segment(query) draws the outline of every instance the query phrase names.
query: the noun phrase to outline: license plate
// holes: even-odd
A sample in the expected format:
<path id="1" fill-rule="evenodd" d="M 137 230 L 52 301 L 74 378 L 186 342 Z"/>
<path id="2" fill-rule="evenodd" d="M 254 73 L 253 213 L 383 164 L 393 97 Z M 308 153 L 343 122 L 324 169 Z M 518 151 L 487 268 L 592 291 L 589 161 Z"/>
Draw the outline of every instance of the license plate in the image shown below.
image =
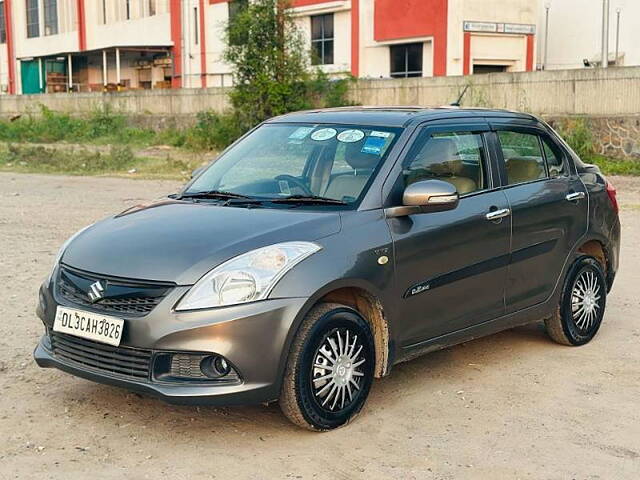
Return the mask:
<path id="1" fill-rule="evenodd" d="M 124 320 L 117 318 L 79 310 L 58 306 L 57 309 L 53 327 L 53 331 L 64 333 L 83 338 L 115 346 L 119 346 L 124 327 Z"/>

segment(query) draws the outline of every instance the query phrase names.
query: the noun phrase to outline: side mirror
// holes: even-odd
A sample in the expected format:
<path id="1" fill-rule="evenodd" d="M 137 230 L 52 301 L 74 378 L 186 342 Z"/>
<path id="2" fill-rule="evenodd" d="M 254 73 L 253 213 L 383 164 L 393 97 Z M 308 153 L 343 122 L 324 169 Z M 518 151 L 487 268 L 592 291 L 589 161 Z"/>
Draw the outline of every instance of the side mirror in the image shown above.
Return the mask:
<path id="1" fill-rule="evenodd" d="M 437 212 L 451 210 L 457 207 L 459 200 L 459 196 L 456 187 L 448 182 L 437 180 L 426 180 L 414 183 L 406 187 L 403 196 L 403 206 L 389 208 L 385 210 L 386 217 L 398 217 L 421 213 Z"/>

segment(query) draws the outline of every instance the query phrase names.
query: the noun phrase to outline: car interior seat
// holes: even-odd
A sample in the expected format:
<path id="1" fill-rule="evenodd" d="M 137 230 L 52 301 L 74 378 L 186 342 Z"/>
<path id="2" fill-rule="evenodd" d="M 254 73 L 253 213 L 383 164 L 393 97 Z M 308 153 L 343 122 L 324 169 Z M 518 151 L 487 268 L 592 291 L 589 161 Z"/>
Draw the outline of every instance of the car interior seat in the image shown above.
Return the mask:
<path id="1" fill-rule="evenodd" d="M 458 148 L 454 140 L 450 138 L 437 137 L 429 140 L 412 165 L 411 170 L 407 177 L 407 185 L 423 180 L 434 179 L 445 181 L 455 186 L 459 194 L 461 195 L 475 191 L 478 187 L 477 182 L 465 175 L 465 167 L 463 162 L 459 155 Z"/>
<path id="2" fill-rule="evenodd" d="M 510 184 L 521 183 L 538 179 L 539 178 L 543 178 L 545 174 L 543 165 L 534 157 L 529 157 L 516 156 L 505 159 L 508 180 Z"/>
<path id="3" fill-rule="evenodd" d="M 329 183 L 323 195 L 327 197 L 341 200 L 346 197 L 351 198 L 357 198 L 361 193 L 370 178 L 380 159 L 379 155 L 362 152 L 364 141 L 346 144 L 345 153 L 345 162 L 353 169 L 353 173 L 343 174 L 335 176 Z"/>

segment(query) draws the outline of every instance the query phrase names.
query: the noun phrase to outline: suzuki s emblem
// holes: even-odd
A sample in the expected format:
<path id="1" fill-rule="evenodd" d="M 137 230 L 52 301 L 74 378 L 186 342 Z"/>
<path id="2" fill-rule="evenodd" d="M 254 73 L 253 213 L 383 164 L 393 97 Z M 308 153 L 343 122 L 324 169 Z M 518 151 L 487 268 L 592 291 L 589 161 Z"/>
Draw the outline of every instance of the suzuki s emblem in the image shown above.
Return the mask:
<path id="1" fill-rule="evenodd" d="M 97 281 L 91 285 L 88 294 L 90 300 L 94 303 L 100 300 L 104 297 L 105 287 L 102 281 Z"/>

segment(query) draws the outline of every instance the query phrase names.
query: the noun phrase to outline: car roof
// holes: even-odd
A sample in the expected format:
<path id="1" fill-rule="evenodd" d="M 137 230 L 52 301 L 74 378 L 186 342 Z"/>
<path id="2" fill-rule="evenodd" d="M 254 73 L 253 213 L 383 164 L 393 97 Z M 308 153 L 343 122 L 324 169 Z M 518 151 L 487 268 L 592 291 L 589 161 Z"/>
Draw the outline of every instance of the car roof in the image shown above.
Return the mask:
<path id="1" fill-rule="evenodd" d="M 371 125 L 393 127 L 406 127 L 412 124 L 430 120 L 453 118 L 476 117 L 500 117 L 508 119 L 518 119 L 528 121 L 537 121 L 536 117 L 530 114 L 506 110 L 479 108 L 462 108 L 453 106 L 437 107 L 402 106 L 369 107 L 365 106 L 358 106 L 310 110 L 291 113 L 270 119 L 267 123 L 331 123 L 357 125 Z"/>

